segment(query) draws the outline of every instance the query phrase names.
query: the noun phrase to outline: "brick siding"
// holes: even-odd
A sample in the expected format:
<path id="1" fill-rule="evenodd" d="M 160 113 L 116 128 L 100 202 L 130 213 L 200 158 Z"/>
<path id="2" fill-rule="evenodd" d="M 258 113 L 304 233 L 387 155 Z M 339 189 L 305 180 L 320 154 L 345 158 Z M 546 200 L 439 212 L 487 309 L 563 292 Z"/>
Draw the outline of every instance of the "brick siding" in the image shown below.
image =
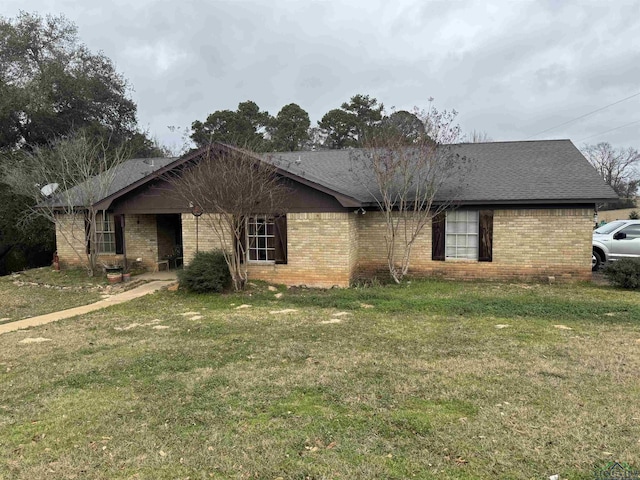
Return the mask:
<path id="1" fill-rule="evenodd" d="M 85 232 L 84 214 L 77 214 L 73 215 L 67 214 L 56 214 L 56 246 L 61 268 L 78 267 L 83 267 L 87 265 L 87 259 L 85 245 Z"/>
<path id="2" fill-rule="evenodd" d="M 157 267 L 158 255 L 158 240 L 156 215 L 132 215 L 130 214 L 125 216 L 125 221 L 124 238 L 126 249 L 127 259 L 132 262 L 141 257 L 143 266 L 148 269 L 153 270 Z"/>
<path id="3" fill-rule="evenodd" d="M 126 215 L 125 220 L 125 238 L 127 258 L 131 262 L 141 257 L 143 266 L 149 269 L 155 269 L 158 257 L 156 215 Z M 61 268 L 78 267 L 85 267 L 88 263 L 87 257 L 85 253 L 84 232 L 84 214 L 58 214 L 56 218 L 56 246 Z M 124 260 L 123 255 L 107 254 L 100 254 L 98 260 L 99 264 L 123 264 Z"/>
<path id="4" fill-rule="evenodd" d="M 493 236 L 493 262 L 463 261 L 431 261 L 431 226 L 427 224 L 413 246 L 409 274 L 415 276 L 437 275 L 447 278 L 526 279 L 545 279 L 551 275 L 559 280 L 586 280 L 591 278 L 591 242 L 593 215 L 593 209 L 505 209 L 494 211 Z M 291 213 L 287 215 L 288 262 L 284 265 L 251 263 L 248 267 L 249 277 L 283 284 L 321 287 L 348 286 L 354 279 L 388 275 L 384 235 L 385 225 L 381 212 L 368 212 L 364 215 L 356 215 L 351 212 L 334 213 Z M 131 261 L 141 257 L 148 268 L 155 268 L 158 257 L 158 235 L 155 215 L 127 215 L 125 230 L 127 256 Z M 59 216 L 57 226 L 58 255 L 63 266 L 83 264 L 61 233 L 60 229 L 84 228 L 81 216 L 76 219 L 75 225 L 70 216 Z M 185 265 L 196 252 L 196 218 L 189 213 L 182 215 L 182 234 Z M 197 237 L 198 249 L 204 251 L 222 248 L 221 242 L 211 229 L 211 218 L 205 215 L 198 220 L 199 233 Z M 122 256 L 101 256 L 101 260 L 111 264 Z M 82 237 L 80 236 L 79 252 L 83 252 Z"/>
<path id="5" fill-rule="evenodd" d="M 468 260 L 436 261 L 431 260 L 431 225 L 426 225 L 413 246 L 409 274 L 417 276 L 437 275 L 447 278 L 478 279 L 547 279 L 550 275 L 559 280 L 587 280 L 591 278 L 591 250 L 593 209 L 512 209 L 514 210 L 494 210 L 493 237 L 493 262 L 480 262 Z M 387 275 L 386 251 L 383 234 L 385 226 L 381 212 L 369 212 L 359 218 L 359 257 L 356 278 L 369 277 L 375 275 Z"/>
<path id="6" fill-rule="evenodd" d="M 261 263 L 249 263 L 248 268 L 249 278 L 291 285 L 304 285 L 318 287 L 349 286 L 356 261 L 356 229 L 355 216 L 351 213 L 341 212 L 339 213 L 287 213 L 287 264 Z M 196 249 L 196 220 L 191 214 L 183 214 L 182 218 L 184 258 L 187 264 L 192 259 Z M 211 219 L 203 215 L 198 222 L 199 233 L 197 241 L 199 250 L 204 251 L 221 248 L 221 243 L 217 235 L 212 232 L 210 225 Z M 227 239 L 228 246 L 233 244 Z"/>

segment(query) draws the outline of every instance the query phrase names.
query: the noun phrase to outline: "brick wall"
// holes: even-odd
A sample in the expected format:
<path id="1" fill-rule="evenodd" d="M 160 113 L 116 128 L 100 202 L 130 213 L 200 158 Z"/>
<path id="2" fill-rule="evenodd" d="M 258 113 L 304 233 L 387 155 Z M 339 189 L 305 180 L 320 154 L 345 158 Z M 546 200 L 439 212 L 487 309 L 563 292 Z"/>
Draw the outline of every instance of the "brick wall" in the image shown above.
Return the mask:
<path id="1" fill-rule="evenodd" d="M 129 261 L 134 261 L 140 257 L 142 260 L 142 264 L 147 268 L 151 270 L 156 269 L 158 258 L 157 223 L 155 215 L 137 215 L 127 214 L 125 217 L 124 242 L 125 241 L 127 257 Z"/>
<path id="2" fill-rule="evenodd" d="M 460 261 L 431 261 L 431 226 L 427 225 L 413 246 L 409 274 L 418 276 L 435 275 L 449 278 L 542 279 L 553 276 L 559 279 L 591 279 L 591 244 L 593 209 L 516 209 L 494 211 L 493 262 Z M 335 213 L 291 213 L 287 215 L 288 245 L 288 264 L 282 265 L 253 263 L 248 266 L 250 279 L 261 279 L 277 283 L 325 287 L 346 286 L 355 278 L 388 275 L 384 235 L 385 225 L 381 212 L 368 212 L 364 215 L 355 215 L 351 212 Z M 158 257 L 157 224 L 155 215 L 126 215 L 125 235 L 127 255 L 130 261 L 140 257 L 147 268 L 155 268 Z M 59 216 L 56 231 L 59 257 L 63 266 L 81 265 L 84 259 L 80 259 L 62 234 L 62 230 L 78 232 L 77 228 L 85 228 L 81 217 Z M 190 214 L 182 214 L 184 259 L 187 264 L 196 252 L 196 219 Z M 198 247 L 201 252 L 221 248 L 220 240 L 211 231 L 211 218 L 204 216 L 199 219 Z M 105 256 L 100 259 L 106 263 L 116 263 L 122 256 Z M 79 241 L 67 234 L 79 251 L 84 252 L 81 237 Z"/>
<path id="3" fill-rule="evenodd" d="M 593 209 L 514 209 L 514 210 L 494 210 L 493 239 L 493 262 L 483 262 L 459 260 L 442 262 L 431 260 L 431 226 L 427 225 L 413 246 L 410 267 L 410 275 L 436 275 L 448 278 L 545 279 L 551 275 L 559 279 L 586 280 L 591 278 L 591 249 Z M 357 276 L 387 275 L 386 252 L 383 234 L 385 226 L 381 212 L 369 212 L 359 218 L 359 248 Z"/>
<path id="4" fill-rule="evenodd" d="M 348 286 L 357 260 L 357 228 L 355 216 L 351 213 L 287 213 L 287 264 L 252 263 L 248 265 L 249 278 L 291 285 L 303 285 L 319 287 Z M 184 214 L 182 218 L 184 255 L 186 264 L 194 256 L 196 247 L 195 220 L 191 214 Z M 218 237 L 212 233 L 209 219 L 202 215 L 199 222 L 198 246 L 201 252 L 221 247 Z"/>
<path id="5" fill-rule="evenodd" d="M 156 219 L 156 215 L 126 215 L 125 220 L 124 240 L 126 244 L 127 258 L 131 261 L 141 258 L 144 266 L 150 269 L 155 269 L 158 257 Z M 59 214 L 56 218 L 56 247 L 62 268 L 75 267 L 84 267 L 88 262 L 85 254 L 84 237 L 84 214 L 75 215 Z M 99 264 L 123 264 L 123 255 L 101 254 L 98 260 Z"/>
<path id="6" fill-rule="evenodd" d="M 73 215 L 67 214 L 56 214 L 56 246 L 61 268 L 78 267 L 84 267 L 87 263 L 86 251 L 84 238 L 85 232 L 84 214 L 77 214 Z"/>
<path id="7" fill-rule="evenodd" d="M 191 213 L 184 213 L 181 218 L 182 226 L 183 257 L 185 265 L 189 263 L 197 251 L 209 251 L 223 248 L 218 236 L 213 233 L 212 226 L 215 222 L 215 216 L 206 214 L 202 216 L 197 220 Z M 234 245 L 231 242 L 231 234 L 226 235 L 228 246 Z M 196 237 L 196 230 L 198 233 Z"/>
<path id="8" fill-rule="evenodd" d="M 358 267 L 359 255 L 359 225 L 358 216 L 354 214 L 348 214 L 347 218 L 349 237 L 349 267 L 350 281 L 353 280 Z"/>

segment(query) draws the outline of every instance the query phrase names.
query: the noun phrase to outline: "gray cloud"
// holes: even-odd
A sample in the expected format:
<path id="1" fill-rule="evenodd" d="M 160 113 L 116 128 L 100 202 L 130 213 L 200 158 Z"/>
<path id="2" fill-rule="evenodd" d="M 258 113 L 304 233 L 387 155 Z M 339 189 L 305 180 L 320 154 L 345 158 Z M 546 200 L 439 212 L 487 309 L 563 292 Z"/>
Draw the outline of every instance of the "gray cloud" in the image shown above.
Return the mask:
<path id="1" fill-rule="evenodd" d="M 498 2 L 448 1 L 352 2 L 286 0 L 266 2 L 256 0 L 188 1 L 149 0 L 100 2 L 83 0 L 32 0 L 27 8 L 43 13 L 63 13 L 78 25 L 80 37 L 92 50 L 103 50 L 135 87 L 131 95 L 138 105 L 140 123 L 166 143 L 180 144 L 179 134 L 169 132 L 167 125 L 186 127 L 217 109 L 234 109 L 239 102 L 250 99 L 272 114 L 293 101 L 309 111 L 313 123 L 356 93 L 372 94 L 388 107 L 405 108 L 424 106 L 431 95 L 439 108 L 457 109 L 463 129 L 485 131 L 496 140 L 522 139 L 640 91 L 640 49 L 636 46 L 640 33 L 640 1 L 606 2 L 581 2 L 577 5 L 562 1 Z M 579 140 L 640 118 L 640 96 L 599 113 L 536 138 L 569 138 Z M 587 141 L 603 141 L 640 148 L 640 123 Z M 17 0 L 3 0 L 0 14 L 11 18 L 25 3 Z"/>

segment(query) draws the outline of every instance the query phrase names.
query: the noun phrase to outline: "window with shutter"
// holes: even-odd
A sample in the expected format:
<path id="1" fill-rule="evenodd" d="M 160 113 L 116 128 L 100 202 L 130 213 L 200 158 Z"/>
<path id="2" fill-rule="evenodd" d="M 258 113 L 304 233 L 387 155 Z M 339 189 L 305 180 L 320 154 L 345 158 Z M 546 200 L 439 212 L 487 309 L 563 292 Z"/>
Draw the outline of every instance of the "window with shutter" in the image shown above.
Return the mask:
<path id="1" fill-rule="evenodd" d="M 432 222 L 432 260 L 437 261 L 445 261 L 445 213 L 441 213 L 433 217 Z"/>
<path id="2" fill-rule="evenodd" d="M 281 215 L 274 218 L 275 233 L 275 264 L 287 264 L 287 220 L 286 215 Z"/>
<path id="3" fill-rule="evenodd" d="M 124 219 L 124 215 L 114 215 L 115 239 L 115 254 L 124 254 L 124 238 L 123 233 Z"/>
<path id="4" fill-rule="evenodd" d="M 277 264 L 287 264 L 287 235 L 286 216 L 256 216 L 247 218 L 245 228 L 246 247 L 245 250 L 248 261 L 255 262 L 273 262 Z"/>
<path id="5" fill-rule="evenodd" d="M 116 253 L 116 234 L 113 214 L 105 212 L 98 212 L 96 219 L 96 229 L 98 249 L 98 253 L 104 253 L 111 254 Z"/>
<path id="6" fill-rule="evenodd" d="M 454 210 L 434 216 L 432 220 L 432 260 L 440 261 L 462 259 L 476 260 L 486 262 L 492 262 L 493 211 L 489 210 L 478 211 L 468 210 Z"/>
<path id="7" fill-rule="evenodd" d="M 479 212 L 479 249 L 478 260 L 482 262 L 492 262 L 493 224 L 493 211 L 489 210 L 484 210 Z"/>
<path id="8" fill-rule="evenodd" d="M 478 241 L 479 219 L 478 211 L 457 210 L 446 213 L 446 221 L 445 254 L 447 259 L 478 259 Z"/>

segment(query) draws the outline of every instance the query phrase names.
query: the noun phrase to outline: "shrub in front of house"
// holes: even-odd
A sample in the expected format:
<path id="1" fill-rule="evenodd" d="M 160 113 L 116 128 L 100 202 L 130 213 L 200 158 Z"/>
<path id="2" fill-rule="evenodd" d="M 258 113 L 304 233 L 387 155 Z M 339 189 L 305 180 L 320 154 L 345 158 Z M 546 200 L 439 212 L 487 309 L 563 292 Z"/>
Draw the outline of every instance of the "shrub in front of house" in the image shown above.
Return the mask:
<path id="1" fill-rule="evenodd" d="M 605 276 L 615 286 L 628 289 L 636 289 L 640 288 L 640 258 L 626 258 L 614 262 L 606 267 L 603 273 Z"/>
<path id="2" fill-rule="evenodd" d="M 178 272 L 178 277 L 181 287 L 191 292 L 200 293 L 221 292 L 230 286 L 231 278 L 228 266 L 221 251 L 210 251 L 208 252 L 198 252 L 187 266 Z"/>

